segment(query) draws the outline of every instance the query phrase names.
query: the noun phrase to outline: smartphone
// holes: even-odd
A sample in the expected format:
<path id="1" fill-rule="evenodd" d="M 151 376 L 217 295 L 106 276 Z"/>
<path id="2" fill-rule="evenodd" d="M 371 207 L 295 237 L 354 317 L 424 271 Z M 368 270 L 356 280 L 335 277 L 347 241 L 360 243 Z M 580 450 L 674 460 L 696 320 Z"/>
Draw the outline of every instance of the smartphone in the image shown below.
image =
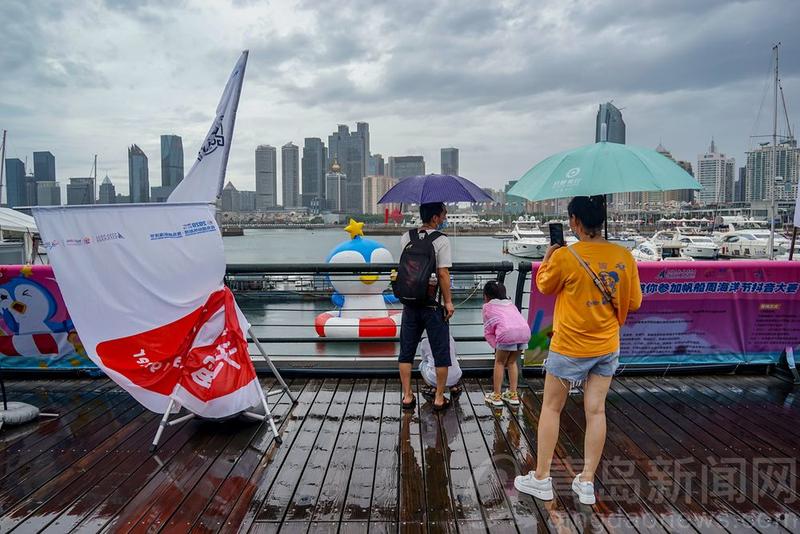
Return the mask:
<path id="1" fill-rule="evenodd" d="M 551 245 L 557 244 L 563 246 L 565 245 L 563 227 L 563 223 L 550 223 L 549 226 L 550 241 Z"/>

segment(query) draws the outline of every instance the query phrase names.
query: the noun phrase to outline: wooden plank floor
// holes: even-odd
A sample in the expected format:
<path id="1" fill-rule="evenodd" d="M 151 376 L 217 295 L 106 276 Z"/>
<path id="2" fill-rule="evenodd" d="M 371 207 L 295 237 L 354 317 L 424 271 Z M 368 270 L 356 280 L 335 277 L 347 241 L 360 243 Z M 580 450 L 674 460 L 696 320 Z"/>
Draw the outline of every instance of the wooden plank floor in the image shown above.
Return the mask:
<path id="1" fill-rule="evenodd" d="M 482 402 L 490 383 L 485 379 L 467 379 L 463 396 L 447 411 L 438 415 L 422 399 L 414 413 L 401 413 L 399 383 L 394 379 L 294 379 L 289 386 L 300 402 L 293 406 L 286 395 L 272 398 L 285 443 L 277 447 L 266 425 L 236 420 L 219 423 L 191 421 L 167 429 L 158 452 L 152 455 L 147 450 L 159 420 L 113 383 L 103 379 L 8 380 L 8 396 L 61 416 L 0 430 L 0 532 L 328 532 L 332 533 L 401 532 L 665 532 L 800 532 L 800 391 L 774 377 L 754 376 L 647 377 L 615 379 L 607 402 L 608 438 L 596 484 L 598 502 L 593 508 L 578 504 L 570 489 L 571 480 L 581 469 L 585 421 L 580 394 L 570 396 L 561 419 L 561 433 L 553 466 L 556 500 L 541 502 L 516 491 L 512 479 L 534 467 L 542 381 L 533 378 L 523 390 L 521 408 L 496 410 Z M 264 388 L 273 387 L 273 379 L 263 378 Z"/>

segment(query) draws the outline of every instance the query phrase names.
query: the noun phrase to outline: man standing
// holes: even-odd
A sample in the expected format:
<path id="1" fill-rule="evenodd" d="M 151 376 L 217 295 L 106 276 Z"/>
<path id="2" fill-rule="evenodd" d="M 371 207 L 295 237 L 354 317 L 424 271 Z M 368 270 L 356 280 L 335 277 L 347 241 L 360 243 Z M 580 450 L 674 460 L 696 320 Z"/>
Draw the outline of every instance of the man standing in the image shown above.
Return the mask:
<path id="1" fill-rule="evenodd" d="M 434 410 L 439 411 L 448 407 L 450 402 L 444 395 L 450 360 L 450 337 L 448 321 L 454 312 L 451 293 L 449 269 L 452 265 L 451 247 L 448 237 L 439 231 L 443 227 L 447 213 L 444 202 L 420 204 L 420 213 L 423 225 L 406 233 L 401 237 L 401 264 L 398 275 L 404 276 L 403 259 L 411 248 L 424 249 L 426 244 L 432 245 L 435 262 L 434 275 L 424 282 L 428 284 L 428 297 L 415 304 L 404 302 L 400 338 L 399 369 L 403 393 L 402 406 L 404 410 L 413 410 L 417 404 L 411 388 L 411 375 L 413 362 L 423 331 L 427 333 L 430 344 L 436 370 L 436 392 L 434 400 Z M 436 300 L 437 286 L 441 296 L 440 303 Z M 426 243 L 421 240 L 432 240 Z"/>

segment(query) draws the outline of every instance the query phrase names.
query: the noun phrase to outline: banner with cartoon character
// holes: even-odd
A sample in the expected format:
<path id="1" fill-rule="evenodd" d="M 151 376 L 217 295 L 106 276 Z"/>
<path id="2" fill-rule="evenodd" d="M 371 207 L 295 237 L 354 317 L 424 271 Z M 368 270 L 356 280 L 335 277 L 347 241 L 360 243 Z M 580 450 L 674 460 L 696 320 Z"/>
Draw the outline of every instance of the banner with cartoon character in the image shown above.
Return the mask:
<path id="1" fill-rule="evenodd" d="M 620 362 L 625 365 L 767 364 L 777 362 L 786 347 L 799 348 L 800 341 L 800 263 L 780 261 L 716 261 L 672 262 L 642 262 L 638 266 L 644 302 L 639 310 L 630 314 L 621 332 Z M 553 329 L 553 312 L 555 297 L 539 294 L 534 281 L 531 292 L 529 314 L 532 336 L 525 358 L 526 365 L 538 365 L 546 358 Z M 534 264 L 532 277 L 535 281 L 538 264 Z"/>
<path id="2" fill-rule="evenodd" d="M 15 369 L 69 369 L 96 368 L 86 354 L 68 313 L 51 267 L 44 265 L 6 265 L 0 267 L 0 367 Z"/>

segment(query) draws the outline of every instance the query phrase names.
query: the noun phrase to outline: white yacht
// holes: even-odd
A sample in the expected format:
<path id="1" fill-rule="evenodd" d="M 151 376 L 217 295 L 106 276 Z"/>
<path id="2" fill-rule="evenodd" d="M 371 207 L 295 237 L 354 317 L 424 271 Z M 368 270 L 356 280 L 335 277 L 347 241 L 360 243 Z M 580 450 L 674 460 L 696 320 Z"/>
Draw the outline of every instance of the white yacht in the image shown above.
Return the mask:
<path id="1" fill-rule="evenodd" d="M 636 261 L 694 261 L 694 258 L 684 253 L 685 244 L 678 242 L 664 242 L 658 243 L 651 241 L 646 241 L 639 244 L 631 251 L 632 255 Z"/>
<path id="2" fill-rule="evenodd" d="M 675 230 L 663 230 L 656 233 L 653 237 L 653 241 L 657 244 L 677 243 L 681 245 L 681 250 L 684 255 L 697 259 L 715 259 L 718 257 L 720 248 L 711 237 L 702 235 L 684 233 L 677 229 Z"/>
<path id="3" fill-rule="evenodd" d="M 769 258 L 769 230 L 757 229 L 752 230 L 736 230 L 728 232 L 719 237 L 718 241 L 720 248 L 720 255 L 725 257 L 759 259 L 764 259 Z M 778 256 L 788 252 L 789 247 L 788 240 L 780 236 L 776 235 L 773 244 L 774 255 Z"/>
<path id="4" fill-rule="evenodd" d="M 540 227 L 540 221 L 534 218 L 524 218 L 520 217 L 515 223 L 511 233 L 513 238 L 505 242 L 505 250 L 510 254 L 520 257 L 530 259 L 542 259 L 550 245 L 550 239 L 549 234 L 544 232 Z M 564 224 L 565 240 L 568 245 L 579 241 L 573 236 L 568 234 L 569 230 L 568 224 Z"/>
<path id="5" fill-rule="evenodd" d="M 537 219 L 525 219 L 521 218 L 514 222 L 512 233 L 512 239 L 507 242 L 507 249 L 508 253 L 519 257 L 531 259 L 542 259 L 550 245 L 549 236 L 544 233 L 539 227 L 540 223 Z"/>

